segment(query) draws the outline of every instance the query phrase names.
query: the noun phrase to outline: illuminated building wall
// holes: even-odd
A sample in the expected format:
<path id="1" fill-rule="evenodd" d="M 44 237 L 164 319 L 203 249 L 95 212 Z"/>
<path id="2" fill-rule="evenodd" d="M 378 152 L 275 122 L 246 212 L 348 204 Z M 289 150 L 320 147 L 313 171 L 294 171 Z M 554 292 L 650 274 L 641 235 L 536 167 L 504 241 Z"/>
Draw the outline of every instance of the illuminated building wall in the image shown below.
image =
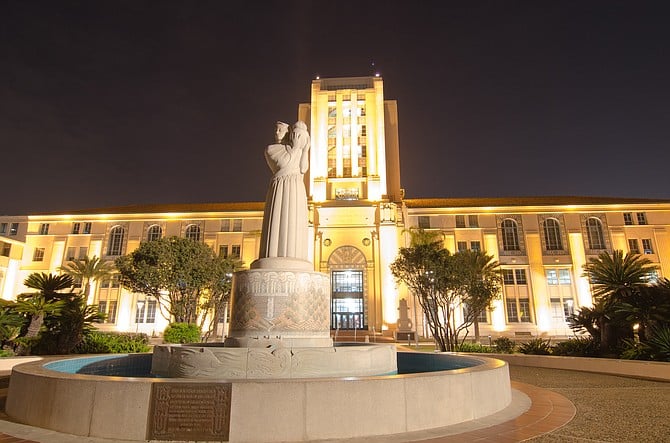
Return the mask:
<path id="1" fill-rule="evenodd" d="M 332 329 L 390 333 L 396 328 L 399 300 L 407 298 L 410 318 L 419 332 L 424 330 L 422 316 L 410 291 L 396 284 L 388 268 L 401 247 L 410 245 L 406 229 L 417 227 L 439 232 L 446 248 L 453 252 L 463 249 L 483 249 L 500 261 L 504 276 L 503 295 L 480 320 L 480 335 L 570 335 L 564 316 L 592 302 L 590 288 L 581 271 L 583 264 L 600 252 L 618 249 L 642 254 L 659 266 L 659 276 L 670 276 L 670 201 L 576 197 L 444 199 L 404 199 L 400 176 L 397 102 L 384 99 L 383 82 L 379 76 L 313 80 L 311 101 L 298 107 L 298 118 L 309 124 L 312 140 L 310 172 L 305 178 L 309 196 L 309 253 L 317 270 L 329 273 L 332 281 Z M 32 272 L 57 272 L 58 267 L 70 260 L 95 255 L 109 261 L 131 251 L 152 238 L 176 235 L 203 242 L 221 254 L 239 256 L 247 266 L 258 256 L 263 203 L 186 204 L 177 206 L 155 205 L 120 208 L 103 208 L 57 215 L 0 216 L 0 296 L 8 300 L 27 290 L 21 282 Z M 121 289 L 117 278 L 94 283 L 91 300 L 110 316 L 101 329 L 161 333 L 167 323 L 144 296 Z"/>

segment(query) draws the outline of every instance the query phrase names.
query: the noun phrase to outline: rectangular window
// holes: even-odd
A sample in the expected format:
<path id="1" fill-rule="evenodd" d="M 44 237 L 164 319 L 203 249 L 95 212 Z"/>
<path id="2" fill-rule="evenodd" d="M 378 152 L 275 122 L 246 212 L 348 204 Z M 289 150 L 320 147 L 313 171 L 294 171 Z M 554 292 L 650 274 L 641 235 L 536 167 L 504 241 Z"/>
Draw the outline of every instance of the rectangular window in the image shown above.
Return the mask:
<path id="1" fill-rule="evenodd" d="M 471 241 L 470 244 L 470 249 L 473 251 L 480 251 L 481 249 L 481 245 L 480 241 Z"/>
<path id="2" fill-rule="evenodd" d="M 474 228 L 479 227 L 478 222 L 478 216 L 476 215 L 468 215 L 468 223 L 469 227 Z"/>
<path id="3" fill-rule="evenodd" d="M 642 243 L 644 252 L 644 254 L 653 254 L 652 242 L 651 239 L 642 239 Z"/>
<path id="4" fill-rule="evenodd" d="M 516 299 L 510 298 L 511 299 L 507 299 L 506 303 L 507 311 L 507 321 L 510 322 L 518 322 L 519 320 Z"/>
<path id="5" fill-rule="evenodd" d="M 80 247 L 79 250 L 78 259 L 82 260 L 86 258 L 88 254 L 88 247 Z"/>
<path id="6" fill-rule="evenodd" d="M 639 213 L 636 213 L 638 225 L 645 225 L 647 224 L 646 213 L 642 212 L 638 212 Z"/>
<path id="7" fill-rule="evenodd" d="M 527 284 L 526 273 L 524 269 L 517 269 L 515 270 L 516 284 L 519 285 L 525 285 Z"/>
<path id="8" fill-rule="evenodd" d="M 135 323 L 143 323 L 144 321 L 144 317 L 147 304 L 145 300 L 143 304 L 142 302 L 136 304 L 136 310 Z"/>
<path id="9" fill-rule="evenodd" d="M 151 300 L 147 302 L 146 317 L 145 323 L 155 323 L 156 314 L 156 310 L 157 304 L 156 300 Z"/>
<path id="10" fill-rule="evenodd" d="M 5 234 L 7 232 L 7 228 L 8 224 L 6 223 L 0 223 L 0 234 Z"/>
<path id="11" fill-rule="evenodd" d="M 48 235 L 49 231 L 49 224 L 47 223 L 42 223 L 41 225 L 40 223 L 39 234 L 40 235 Z"/>
<path id="12" fill-rule="evenodd" d="M 548 269 L 550 270 L 546 270 L 546 274 L 547 284 L 552 285 L 558 285 L 558 275 L 557 270 L 553 269 Z"/>
<path id="13" fill-rule="evenodd" d="M 234 219 L 233 222 L 233 232 L 242 232 L 242 219 Z"/>
<path id="14" fill-rule="evenodd" d="M 459 252 L 466 251 L 467 249 L 467 242 L 465 241 L 458 241 L 457 244 L 457 251 Z"/>
<path id="15" fill-rule="evenodd" d="M 559 284 L 563 285 L 567 285 L 571 284 L 571 280 L 570 271 L 567 269 L 559 269 L 558 271 L 559 280 Z"/>
<path id="16" fill-rule="evenodd" d="M 503 281 L 505 285 L 513 285 L 515 284 L 514 275 L 514 270 L 510 269 L 504 269 L 502 270 L 503 276 Z"/>
<path id="17" fill-rule="evenodd" d="M 456 215 L 456 227 L 459 228 L 464 228 L 466 227 L 465 222 L 465 216 L 463 215 Z"/>
<path id="18" fill-rule="evenodd" d="M 232 258 L 238 258 L 238 260 L 241 256 L 241 245 L 232 245 L 230 254 Z"/>
<path id="19" fill-rule="evenodd" d="M 530 304 L 528 299 L 519 299 L 519 320 L 522 322 L 530 322 Z"/>
<path id="20" fill-rule="evenodd" d="M 38 262 L 44 261 L 43 260 L 44 258 L 45 248 L 35 248 L 33 256 L 33 261 Z"/>
<path id="21" fill-rule="evenodd" d="M 639 254 L 640 250 L 639 246 L 638 239 L 628 239 L 629 254 L 630 253 L 635 254 Z"/>
<path id="22" fill-rule="evenodd" d="M 430 217 L 428 216 L 418 216 L 418 227 L 422 229 L 428 229 L 431 227 L 430 224 Z"/>
<path id="23" fill-rule="evenodd" d="M 634 224 L 633 221 L 632 213 L 623 213 L 624 220 L 624 224 L 627 225 L 632 225 Z"/>
<path id="24" fill-rule="evenodd" d="M 76 222 L 72 224 L 72 227 L 71 234 L 79 234 L 81 225 L 79 222 Z"/>
<path id="25" fill-rule="evenodd" d="M 76 248 L 77 247 L 68 247 L 67 249 L 65 261 L 71 261 L 75 260 Z"/>
<path id="26" fill-rule="evenodd" d="M 91 233 L 91 229 L 92 225 L 91 222 L 86 222 L 85 224 L 84 222 L 83 234 L 89 234 Z"/>
<path id="27" fill-rule="evenodd" d="M 117 301 L 115 300 L 113 301 L 109 301 L 108 303 L 109 305 L 107 313 L 108 316 L 106 322 L 109 323 L 115 323 L 116 321 L 117 307 Z"/>
<path id="28" fill-rule="evenodd" d="M 226 258 L 228 258 L 228 245 L 220 245 L 219 248 L 219 256 L 225 259 Z"/>
<path id="29" fill-rule="evenodd" d="M 229 219 L 222 219 L 221 222 L 221 226 L 220 231 L 223 232 L 230 232 L 231 228 L 231 220 Z"/>
<path id="30" fill-rule="evenodd" d="M 10 243 L 0 242 L 2 247 L 0 249 L 0 255 L 7 257 L 11 256 L 10 255 L 11 249 L 11 245 Z"/>
<path id="31" fill-rule="evenodd" d="M 9 235 L 12 236 L 17 235 L 19 226 L 19 223 L 11 223 L 10 228 Z"/>

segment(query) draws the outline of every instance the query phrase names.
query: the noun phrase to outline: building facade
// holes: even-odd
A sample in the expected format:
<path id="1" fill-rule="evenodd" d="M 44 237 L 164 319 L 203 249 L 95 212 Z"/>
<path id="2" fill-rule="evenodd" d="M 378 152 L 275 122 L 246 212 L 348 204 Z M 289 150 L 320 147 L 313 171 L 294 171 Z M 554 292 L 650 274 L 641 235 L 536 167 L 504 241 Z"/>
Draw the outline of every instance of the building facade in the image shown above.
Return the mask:
<path id="1" fill-rule="evenodd" d="M 305 179 L 309 200 L 309 246 L 315 269 L 331 276 L 331 325 L 333 329 L 389 334 L 397 328 L 400 305 L 409 307 L 403 315 L 420 335 L 427 335 L 414 295 L 395 282 L 389 268 L 401 247 L 409 245 L 408 228 L 417 227 L 438 233 L 451 253 L 465 249 L 483 249 L 501 263 L 504 293 L 480 318 L 480 334 L 496 336 L 533 335 L 564 336 L 571 333 L 565 321 L 567 315 L 593 302 L 589 284 L 582 274 L 582 265 L 603 251 L 621 250 L 643 254 L 658 266 L 658 277 L 670 275 L 670 201 L 581 197 L 553 197 L 498 199 L 404 199 L 400 171 L 397 102 L 385 99 L 381 77 L 314 79 L 310 103 L 298 105 L 298 118 L 308 123 L 312 139 L 310 169 Z M 263 210 L 263 202 L 242 203 L 155 205 L 97 209 L 56 214 L 0 216 L 0 296 L 10 301 L 26 290 L 22 283 L 31 272 L 53 272 L 72 259 L 96 256 L 110 261 L 137 248 L 141 242 L 176 235 L 203 242 L 220 254 L 239 257 L 247 266 L 258 256 Z M 168 322 L 153 299 L 126 291 L 115 278 L 93 283 L 91 300 L 109 316 L 102 329 L 160 334 Z"/>

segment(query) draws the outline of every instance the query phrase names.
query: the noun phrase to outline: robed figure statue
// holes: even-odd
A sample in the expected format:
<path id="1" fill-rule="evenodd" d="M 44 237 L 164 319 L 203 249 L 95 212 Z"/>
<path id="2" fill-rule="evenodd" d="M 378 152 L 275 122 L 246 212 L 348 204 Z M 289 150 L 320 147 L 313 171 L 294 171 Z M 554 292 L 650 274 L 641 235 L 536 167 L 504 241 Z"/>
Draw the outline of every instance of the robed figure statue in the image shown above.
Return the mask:
<path id="1" fill-rule="evenodd" d="M 308 171 L 310 139 L 306 124 L 298 120 L 289 131 L 287 123 L 277 122 L 275 130 L 275 143 L 268 146 L 265 151 L 265 157 L 268 165 L 273 174 L 266 198 L 264 213 L 259 259 L 252 264 L 252 268 L 280 266 L 277 262 L 269 259 L 279 258 L 294 259 L 298 266 L 303 267 L 308 258 L 308 212 L 306 191 L 303 176 Z M 285 265 L 289 260 L 283 260 Z"/>

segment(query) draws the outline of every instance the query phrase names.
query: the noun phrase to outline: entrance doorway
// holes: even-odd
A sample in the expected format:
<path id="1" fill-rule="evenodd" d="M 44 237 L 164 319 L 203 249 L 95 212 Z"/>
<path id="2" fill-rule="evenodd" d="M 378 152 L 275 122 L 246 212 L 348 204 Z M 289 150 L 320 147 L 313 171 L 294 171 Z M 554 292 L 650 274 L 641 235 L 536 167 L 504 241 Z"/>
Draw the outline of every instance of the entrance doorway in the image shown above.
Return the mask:
<path id="1" fill-rule="evenodd" d="M 363 270 L 339 270 L 332 272 L 331 276 L 332 292 L 332 307 L 331 328 L 343 330 L 366 329 L 363 298 L 364 294 L 363 277 Z"/>

